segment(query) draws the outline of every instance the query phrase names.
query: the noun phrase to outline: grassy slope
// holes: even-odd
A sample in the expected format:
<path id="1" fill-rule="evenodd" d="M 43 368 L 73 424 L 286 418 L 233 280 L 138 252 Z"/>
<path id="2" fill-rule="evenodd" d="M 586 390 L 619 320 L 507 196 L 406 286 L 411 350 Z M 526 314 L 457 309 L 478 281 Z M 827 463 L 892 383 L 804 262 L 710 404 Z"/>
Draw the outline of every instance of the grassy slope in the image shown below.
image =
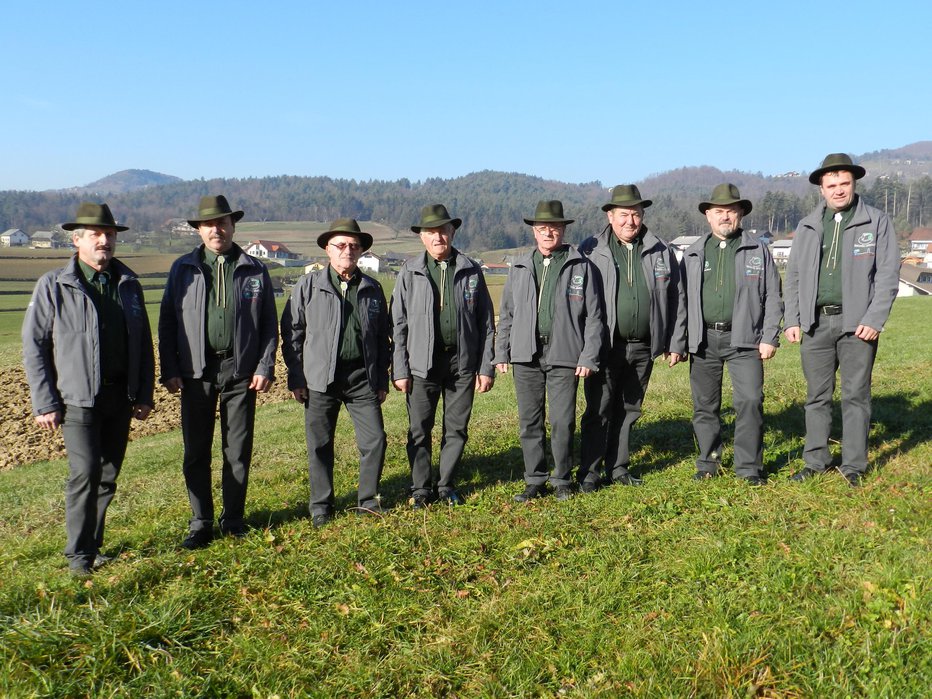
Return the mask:
<path id="1" fill-rule="evenodd" d="M 380 520 L 359 520 L 348 512 L 319 532 L 306 519 L 307 486 L 301 409 L 295 404 L 270 406 L 260 413 L 248 508 L 255 530 L 244 541 L 221 541 L 194 555 L 177 549 L 187 516 L 177 432 L 132 443 L 111 514 L 106 547 L 121 558 L 87 584 L 74 583 L 62 569 L 62 487 L 64 463 L 34 464 L 0 475 L 0 693 L 20 695 L 364 695 L 515 695 L 567 693 L 572 696 L 922 696 L 932 671 L 928 469 L 932 456 L 929 301 L 921 298 L 898 301 L 881 345 L 876 372 L 872 456 L 877 469 L 863 490 L 851 491 L 835 476 L 797 486 L 784 480 L 801 461 L 804 387 L 796 348 L 783 348 L 767 369 L 766 467 L 773 473 L 771 486 L 753 490 L 727 477 L 703 484 L 690 481 L 693 454 L 686 369 L 657 366 L 636 438 L 635 456 L 647 483 L 641 490 L 615 487 L 561 504 L 549 499 L 525 507 L 511 503 L 522 472 L 510 378 L 477 400 L 463 476 L 467 507 L 415 513 L 405 508 L 404 404 L 396 393 L 385 406 L 389 448 L 383 484 L 385 502 L 398 507 Z M 340 509 L 354 505 L 355 442 L 345 413 L 338 429 L 336 490 Z"/>

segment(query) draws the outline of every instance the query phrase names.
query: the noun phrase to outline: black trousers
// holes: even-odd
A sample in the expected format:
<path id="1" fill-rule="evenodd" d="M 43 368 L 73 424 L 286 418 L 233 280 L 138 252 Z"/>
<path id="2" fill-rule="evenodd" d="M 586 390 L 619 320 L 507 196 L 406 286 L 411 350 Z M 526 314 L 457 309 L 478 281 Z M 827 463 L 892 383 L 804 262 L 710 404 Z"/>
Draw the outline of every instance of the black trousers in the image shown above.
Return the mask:
<path id="1" fill-rule="evenodd" d="M 252 377 L 233 378 L 233 356 L 222 359 L 216 358 L 210 359 L 201 379 L 185 379 L 181 399 L 182 430 L 185 450 L 183 468 L 192 514 L 189 526 L 191 532 L 212 528 L 214 517 L 211 472 L 211 453 L 218 402 L 219 406 L 222 451 L 222 470 L 221 475 L 223 508 L 219 518 L 221 532 L 235 532 L 243 530 L 246 493 L 253 448 L 253 434 L 257 391 L 249 389 Z"/>
<path id="2" fill-rule="evenodd" d="M 406 397 L 409 420 L 407 451 L 412 477 L 412 493 L 427 494 L 433 492 L 431 439 L 439 400 L 443 398 L 443 413 L 439 463 L 439 476 L 435 484 L 440 492 L 446 492 L 454 487 L 455 474 L 460 463 L 468 436 L 468 424 L 471 416 L 475 387 L 475 374 L 459 374 L 457 350 L 439 351 L 434 353 L 431 369 L 426 378 L 412 377 L 410 390 Z"/>
<path id="3" fill-rule="evenodd" d="M 92 565 L 103 543 L 106 511 L 116 492 L 116 482 L 126 451 L 132 410 L 125 382 L 102 387 L 93 408 L 65 405 L 62 428 L 69 462 L 69 473 L 65 494 L 66 528 L 66 545 L 64 553 L 72 567 L 78 568 Z"/>

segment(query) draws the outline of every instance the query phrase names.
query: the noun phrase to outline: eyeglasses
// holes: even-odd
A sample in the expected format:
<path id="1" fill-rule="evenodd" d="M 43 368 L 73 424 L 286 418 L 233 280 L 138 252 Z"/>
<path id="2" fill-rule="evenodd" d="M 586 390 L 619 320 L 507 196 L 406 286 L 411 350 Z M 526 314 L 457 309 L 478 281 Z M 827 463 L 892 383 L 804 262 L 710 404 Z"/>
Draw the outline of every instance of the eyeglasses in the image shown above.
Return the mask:
<path id="1" fill-rule="evenodd" d="M 347 247 L 353 252 L 357 252 L 361 250 L 362 246 L 358 243 L 330 243 L 330 246 L 335 248 L 341 252 L 345 250 Z"/>
<path id="2" fill-rule="evenodd" d="M 563 224 L 554 224 L 550 225 L 546 224 L 542 224 L 533 226 L 533 230 L 537 233 L 544 233 L 548 231 L 553 232 L 562 232 L 565 228 Z"/>

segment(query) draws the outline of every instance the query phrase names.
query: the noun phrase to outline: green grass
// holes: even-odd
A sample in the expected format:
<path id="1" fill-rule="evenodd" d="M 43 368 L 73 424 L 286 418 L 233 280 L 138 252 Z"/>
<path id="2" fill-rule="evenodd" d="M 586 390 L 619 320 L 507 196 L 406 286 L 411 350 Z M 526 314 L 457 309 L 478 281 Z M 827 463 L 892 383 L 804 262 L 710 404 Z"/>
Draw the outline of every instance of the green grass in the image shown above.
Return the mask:
<path id="1" fill-rule="evenodd" d="M 512 503 L 522 473 L 511 376 L 499 379 L 491 394 L 478 396 L 462 476 L 466 507 L 413 512 L 406 507 L 405 410 L 397 392 L 384 404 L 389 444 L 381 494 L 392 510 L 379 520 L 354 517 L 356 448 L 346 413 L 338 426 L 336 483 L 339 515 L 331 526 L 315 531 L 307 518 L 307 483 L 302 410 L 295 402 L 261 409 L 247 511 L 254 530 L 242 541 L 221 540 L 196 554 L 178 550 L 188 515 L 177 432 L 132 442 L 109 519 L 106 550 L 120 558 L 86 584 L 70 580 L 63 563 L 62 462 L 31 464 L 0 476 L 0 694 L 19 696 L 484 696 L 923 697 L 932 675 L 929 466 L 932 456 L 929 300 L 897 301 L 876 362 L 871 456 L 875 467 L 863 489 L 850 490 L 837 475 L 796 485 L 785 480 L 801 463 L 804 388 L 797 347 L 783 347 L 767 366 L 765 460 L 772 484 L 755 490 L 729 477 L 695 484 L 686 368 L 657 365 L 634 441 L 634 459 L 646 484 L 640 489 L 613 487 L 560 504 L 548 497 L 529 506 Z M 725 420 L 731 427 L 734 415 L 726 397 Z"/>

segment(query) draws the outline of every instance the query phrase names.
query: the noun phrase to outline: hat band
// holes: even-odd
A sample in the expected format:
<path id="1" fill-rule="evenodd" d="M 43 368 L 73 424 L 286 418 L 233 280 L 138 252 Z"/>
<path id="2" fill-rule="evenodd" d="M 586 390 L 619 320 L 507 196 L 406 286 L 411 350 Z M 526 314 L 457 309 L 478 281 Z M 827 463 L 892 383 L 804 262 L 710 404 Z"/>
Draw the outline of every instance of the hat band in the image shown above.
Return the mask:
<path id="1" fill-rule="evenodd" d="M 200 210 L 198 216 L 202 219 L 208 219 L 230 214 L 232 213 L 232 211 L 218 208 L 211 209 L 206 209 Z"/>

